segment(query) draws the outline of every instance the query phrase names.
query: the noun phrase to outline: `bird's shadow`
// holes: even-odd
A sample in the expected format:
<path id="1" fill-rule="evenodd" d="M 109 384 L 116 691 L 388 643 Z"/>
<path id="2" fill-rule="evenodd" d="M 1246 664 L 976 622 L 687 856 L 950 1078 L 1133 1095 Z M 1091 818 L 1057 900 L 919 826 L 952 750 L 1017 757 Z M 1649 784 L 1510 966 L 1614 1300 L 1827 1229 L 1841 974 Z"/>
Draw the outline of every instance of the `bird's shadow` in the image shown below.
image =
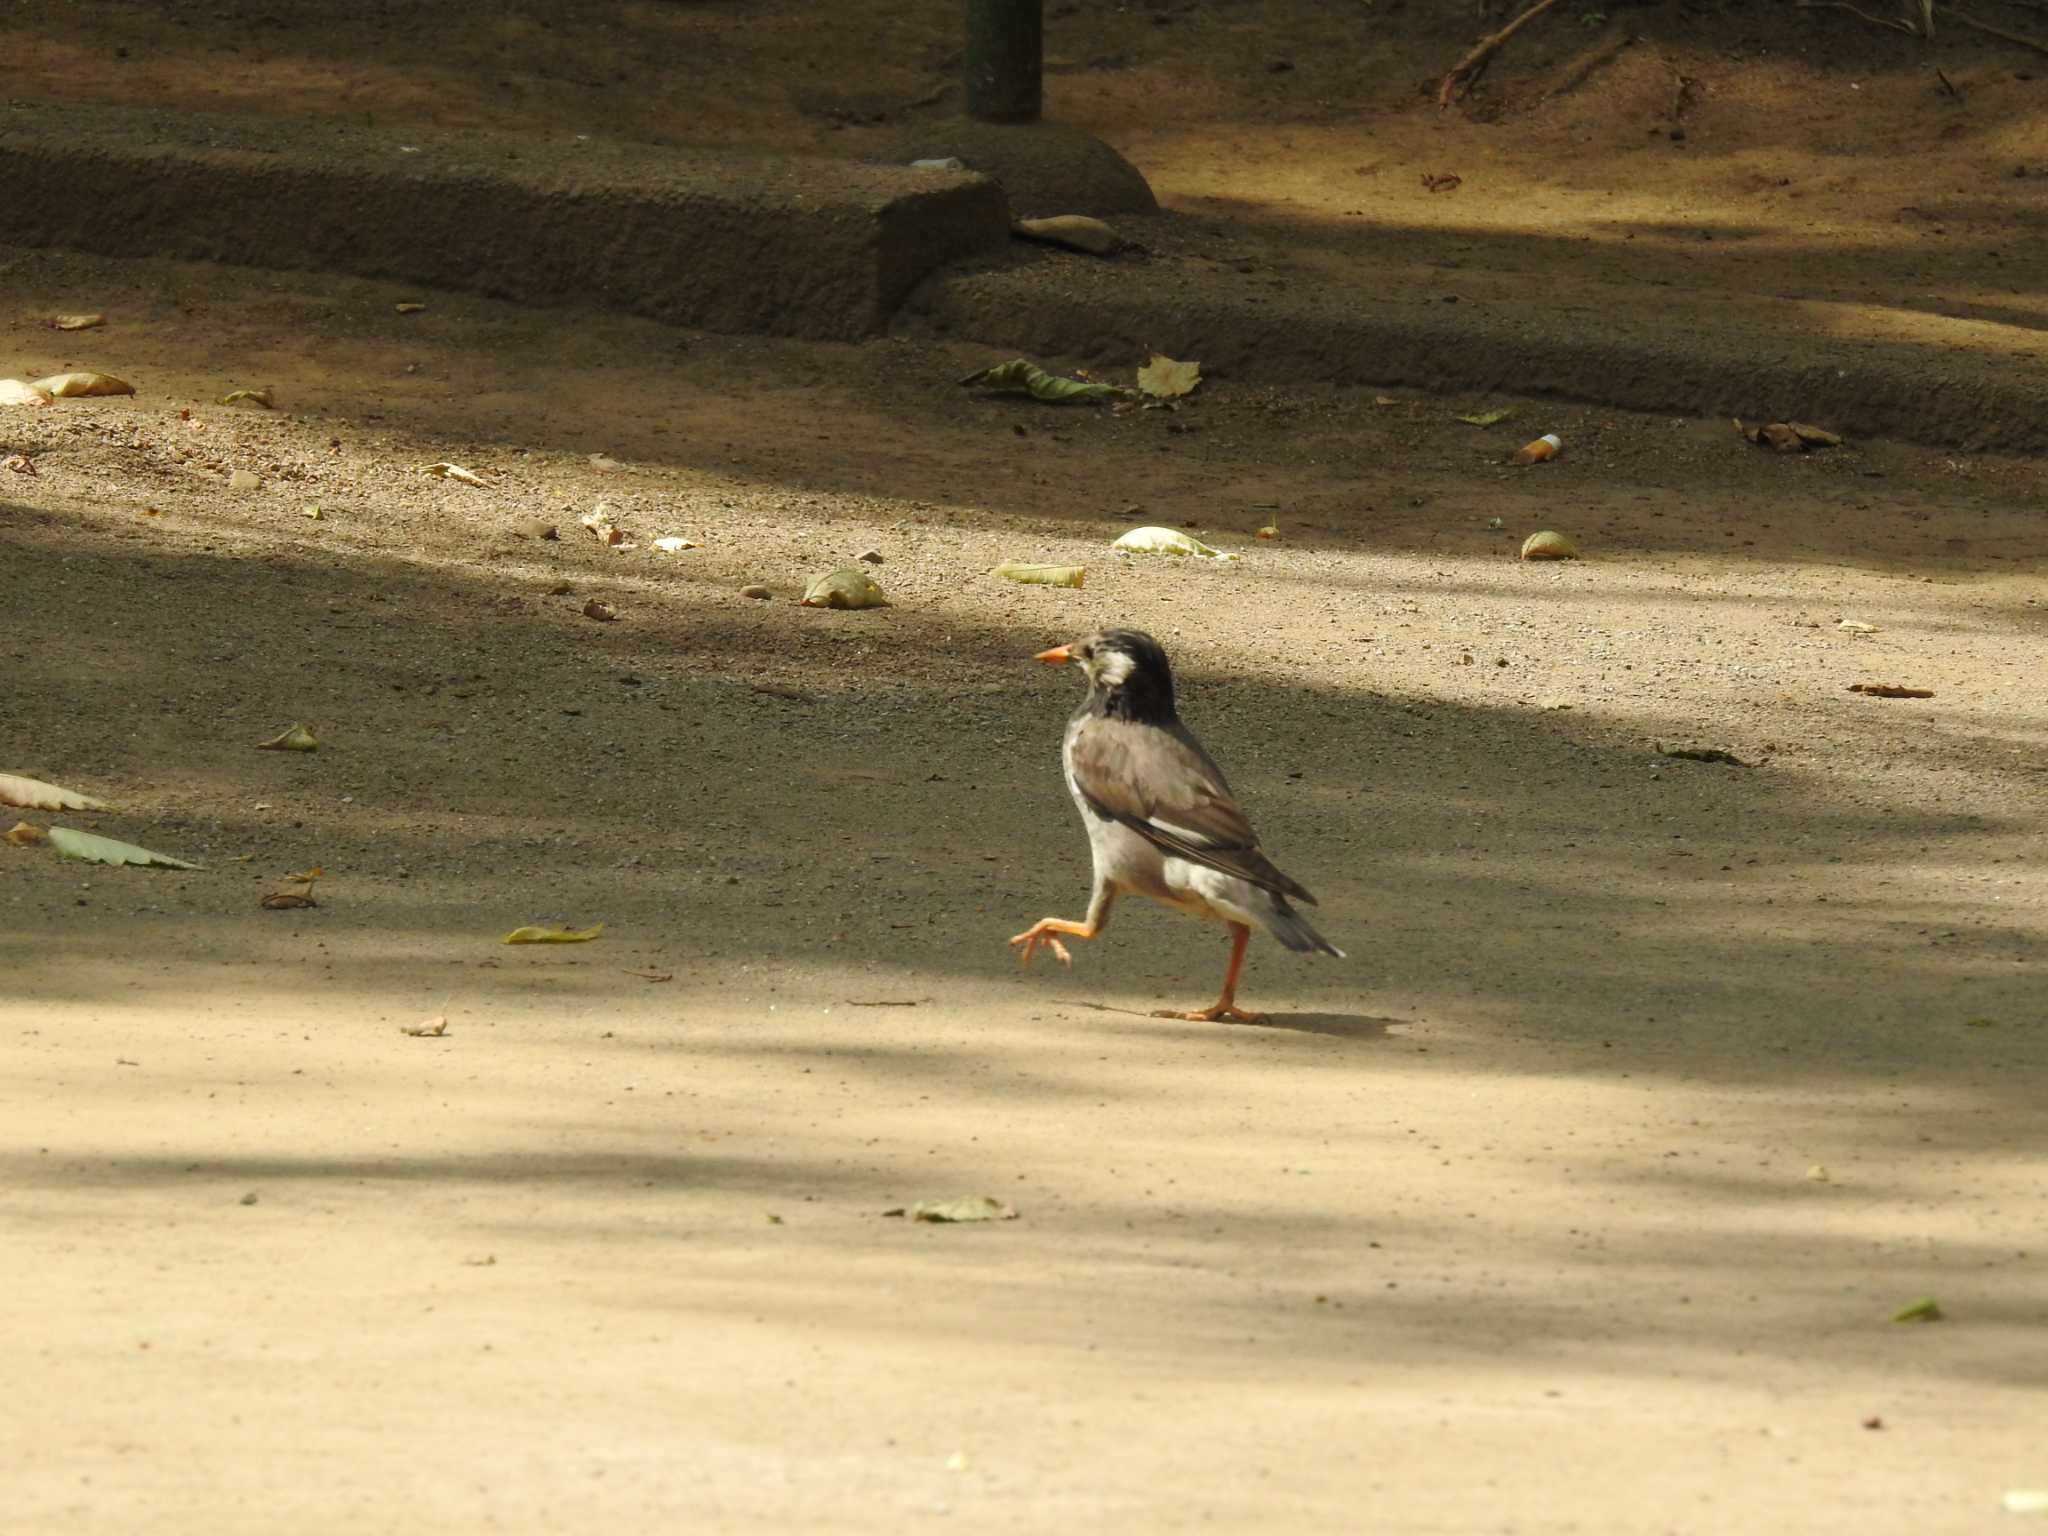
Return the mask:
<path id="1" fill-rule="evenodd" d="M 1377 1016 L 1306 1012 L 1264 1014 L 1252 1023 L 1219 1021 L 1205 1026 L 1200 1021 L 1182 1020 L 1178 1022 L 1207 1028 L 1308 1034 L 1359 1041 L 1387 1039 L 1392 1026 L 1407 1021 Z M 1077 1006 L 1093 1011 L 1159 1024 L 1177 1022 L 1172 1017 L 1099 1003 L 1082 1003 Z"/>

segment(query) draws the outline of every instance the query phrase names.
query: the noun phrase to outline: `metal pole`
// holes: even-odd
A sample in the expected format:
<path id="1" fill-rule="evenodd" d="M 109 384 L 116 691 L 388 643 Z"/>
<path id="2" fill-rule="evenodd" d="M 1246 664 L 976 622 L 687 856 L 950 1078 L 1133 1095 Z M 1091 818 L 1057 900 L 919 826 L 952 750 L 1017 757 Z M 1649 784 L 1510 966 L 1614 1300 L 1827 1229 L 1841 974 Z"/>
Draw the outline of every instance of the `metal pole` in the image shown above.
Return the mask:
<path id="1" fill-rule="evenodd" d="M 1043 0 L 966 0 L 965 100 L 968 116 L 990 122 L 1030 122 L 1040 119 L 1042 104 Z"/>

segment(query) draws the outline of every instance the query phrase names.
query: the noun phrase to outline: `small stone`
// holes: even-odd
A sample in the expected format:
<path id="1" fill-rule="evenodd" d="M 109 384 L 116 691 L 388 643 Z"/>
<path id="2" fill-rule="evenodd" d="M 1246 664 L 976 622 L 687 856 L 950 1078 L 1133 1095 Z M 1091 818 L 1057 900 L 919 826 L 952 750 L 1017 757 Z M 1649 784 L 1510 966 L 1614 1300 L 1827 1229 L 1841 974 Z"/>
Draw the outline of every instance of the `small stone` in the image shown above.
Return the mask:
<path id="1" fill-rule="evenodd" d="M 773 595 L 771 589 L 764 585 L 758 584 L 749 584 L 739 589 L 739 595 L 753 600 L 771 600 Z"/>
<path id="2" fill-rule="evenodd" d="M 258 1196 L 256 1192 L 251 1191 L 240 1197 L 239 1203 L 244 1206 L 252 1206 L 258 1203 Z"/>
<path id="3" fill-rule="evenodd" d="M 884 564 L 884 557 L 880 551 L 874 549 L 870 549 L 861 553 L 857 558 L 861 562 L 874 565 Z"/>
<path id="4" fill-rule="evenodd" d="M 253 472 L 245 469 L 237 469 L 229 475 L 228 485 L 231 490 L 239 492 L 253 492 L 261 489 L 263 483 L 260 477 Z"/>

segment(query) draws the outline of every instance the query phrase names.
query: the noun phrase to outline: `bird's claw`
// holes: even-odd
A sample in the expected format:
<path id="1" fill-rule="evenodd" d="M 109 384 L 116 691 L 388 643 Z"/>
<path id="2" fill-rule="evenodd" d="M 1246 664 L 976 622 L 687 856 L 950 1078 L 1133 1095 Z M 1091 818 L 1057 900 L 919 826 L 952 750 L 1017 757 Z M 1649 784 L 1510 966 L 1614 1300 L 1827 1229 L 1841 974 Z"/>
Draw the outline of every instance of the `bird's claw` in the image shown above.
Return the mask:
<path id="1" fill-rule="evenodd" d="M 1027 966 L 1039 945 L 1046 945 L 1063 966 L 1072 967 L 1071 955 L 1061 940 L 1040 923 L 1023 933 L 1012 937 L 1008 942 L 1014 946 L 1022 946 L 1020 954 L 1020 966 Z"/>
<path id="2" fill-rule="evenodd" d="M 1203 1010 L 1159 1010 L 1154 1012 L 1154 1017 L 1195 1022 L 1224 1022 L 1248 1024 L 1264 1023 L 1267 1016 L 1220 1004 Z"/>

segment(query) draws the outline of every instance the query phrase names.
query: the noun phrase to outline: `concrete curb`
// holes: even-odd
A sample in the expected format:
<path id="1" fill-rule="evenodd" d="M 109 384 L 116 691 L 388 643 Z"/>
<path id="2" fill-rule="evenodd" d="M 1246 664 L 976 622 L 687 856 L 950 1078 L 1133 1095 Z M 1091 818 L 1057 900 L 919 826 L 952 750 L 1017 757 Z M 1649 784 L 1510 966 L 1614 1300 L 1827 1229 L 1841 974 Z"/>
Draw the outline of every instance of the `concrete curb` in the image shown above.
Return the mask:
<path id="1" fill-rule="evenodd" d="M 1001 188 L 983 176 L 590 141 L 564 143 L 382 131 L 326 122 L 16 102 L 0 114 L 0 185 L 6 188 L 8 239 L 20 244 L 318 270 L 464 290 L 531 304 L 579 302 L 704 328 L 848 340 L 880 331 L 905 295 L 939 264 L 1007 242 L 1008 210 Z"/>

